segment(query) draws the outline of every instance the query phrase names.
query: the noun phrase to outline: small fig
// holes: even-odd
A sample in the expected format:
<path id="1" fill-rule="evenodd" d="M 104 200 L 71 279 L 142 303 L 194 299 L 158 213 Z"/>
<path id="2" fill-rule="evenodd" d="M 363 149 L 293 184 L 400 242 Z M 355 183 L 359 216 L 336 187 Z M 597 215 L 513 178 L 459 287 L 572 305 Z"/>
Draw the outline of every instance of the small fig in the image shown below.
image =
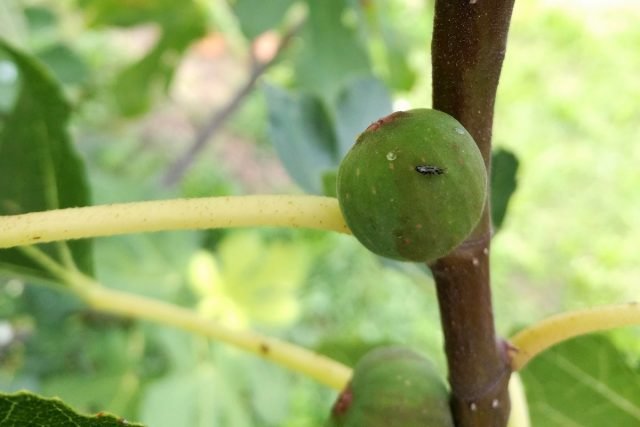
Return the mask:
<path id="1" fill-rule="evenodd" d="M 327 427 L 453 427 L 452 415 L 449 408 L 447 388 L 434 366 L 428 359 L 409 349 L 397 346 L 378 348 L 368 353 L 356 364 L 351 382 L 339 396 L 333 407 Z"/>
<path id="2" fill-rule="evenodd" d="M 478 223 L 483 211 L 487 194 L 487 173 L 482 156 L 472 137 L 456 119 L 442 112 L 430 108 L 396 112 L 373 123 L 361 134 L 340 164 L 337 181 L 337 195 L 342 213 L 353 234 L 366 248 L 379 255 L 403 261 L 428 262 L 444 256 L 464 241 Z"/>

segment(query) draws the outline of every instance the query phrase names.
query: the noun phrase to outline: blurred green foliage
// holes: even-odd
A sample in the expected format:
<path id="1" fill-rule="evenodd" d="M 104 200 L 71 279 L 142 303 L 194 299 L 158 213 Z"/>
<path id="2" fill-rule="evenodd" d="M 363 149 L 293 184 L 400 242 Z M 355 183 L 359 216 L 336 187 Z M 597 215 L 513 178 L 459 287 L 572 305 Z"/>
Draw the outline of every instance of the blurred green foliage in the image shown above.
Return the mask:
<path id="1" fill-rule="evenodd" d="M 119 1 L 13 1 L 0 3 L 0 22 L 24 23 L 28 31 L 22 32 L 19 25 L 0 25 L 0 37 L 9 38 L 41 60 L 62 83 L 73 110 L 71 134 L 86 163 L 95 203 L 260 192 L 325 192 L 323 185 L 358 132 L 391 109 L 428 106 L 430 78 L 428 51 L 432 13 L 428 2 L 382 1 L 276 2 L 262 15 L 262 0 L 226 2 Z M 495 145 L 518 156 L 517 187 L 492 248 L 495 313 L 502 335 L 551 313 L 574 307 L 637 299 L 640 198 L 636 196 L 640 130 L 640 83 L 634 70 L 640 69 L 640 9 L 633 5 L 559 4 L 517 1 L 496 109 Z M 182 232 L 97 239 L 95 243 L 96 277 L 106 284 L 194 308 L 237 327 L 251 327 L 321 351 L 350 364 L 375 343 L 402 343 L 429 353 L 444 367 L 437 309 L 431 278 L 417 266 L 380 261 L 348 237 L 305 231 L 271 230 L 226 231 L 211 233 Z M 26 389 L 60 397 L 84 412 L 107 410 L 155 426 L 195 425 L 312 427 L 322 424 L 335 394 L 309 380 L 219 344 L 159 326 L 111 318 L 89 311 L 70 296 L 6 274 L 0 278 L 0 327 L 6 339 L 0 340 L 0 390 Z M 208 110 L 223 108 L 247 69 L 249 52 L 268 51 L 299 17 L 301 3 L 307 20 L 264 79 L 267 83 L 250 94 L 216 140 L 196 160 L 178 188 L 166 188 L 159 183 L 163 170 L 187 147 Z M 7 120 L 25 87 L 5 53 L 0 53 L 0 132 L 16 124 Z M 614 346 L 602 344 L 604 358 L 615 359 L 621 350 L 630 364 L 638 362 L 640 331 L 634 328 L 612 333 Z M 530 381 L 534 402 L 547 392 Z M 508 190 L 514 176 L 508 173 L 502 181 Z M 41 107 L 54 107 L 52 96 Z"/>

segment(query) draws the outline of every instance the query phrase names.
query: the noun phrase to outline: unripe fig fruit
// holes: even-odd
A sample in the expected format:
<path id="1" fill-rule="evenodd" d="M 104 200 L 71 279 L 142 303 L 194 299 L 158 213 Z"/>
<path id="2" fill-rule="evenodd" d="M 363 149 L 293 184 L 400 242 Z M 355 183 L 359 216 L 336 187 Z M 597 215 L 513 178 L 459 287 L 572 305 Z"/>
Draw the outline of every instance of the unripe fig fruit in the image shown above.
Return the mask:
<path id="1" fill-rule="evenodd" d="M 351 382 L 338 398 L 333 407 L 327 427 L 454 427 L 449 406 L 448 391 L 436 369 L 429 360 L 409 349 L 397 346 L 375 349 L 364 356 L 356 365 Z"/>
<path id="2" fill-rule="evenodd" d="M 482 214 L 487 194 L 487 173 L 482 156 L 472 137 L 456 119 L 442 112 L 430 108 L 396 112 L 373 123 L 360 136 L 340 164 L 337 181 L 337 197 L 346 222 L 355 236 L 363 245 L 376 254 L 399 260 L 425 262 L 444 256 L 465 240 L 477 224 Z"/>

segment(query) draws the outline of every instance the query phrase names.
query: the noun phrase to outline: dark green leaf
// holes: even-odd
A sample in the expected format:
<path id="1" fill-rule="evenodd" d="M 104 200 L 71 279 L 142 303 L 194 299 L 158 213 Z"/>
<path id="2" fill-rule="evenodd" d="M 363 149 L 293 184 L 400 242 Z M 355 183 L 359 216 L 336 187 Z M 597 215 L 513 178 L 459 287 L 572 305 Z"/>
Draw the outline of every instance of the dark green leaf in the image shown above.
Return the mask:
<path id="1" fill-rule="evenodd" d="M 141 424 L 133 423 L 109 414 L 101 413 L 91 417 L 78 414 L 58 399 L 45 398 L 26 392 L 21 392 L 13 394 L 0 394 L 0 426 L 41 427 L 57 427 L 61 426 L 76 427 L 108 427 L 141 426 Z"/>
<path id="2" fill-rule="evenodd" d="M 63 44 L 56 43 L 36 53 L 37 57 L 48 66 L 59 81 L 65 84 L 78 84 L 82 83 L 87 79 L 88 71 L 86 64 L 78 55 L 67 46 Z"/>
<path id="3" fill-rule="evenodd" d="M 354 143 L 358 135 L 362 132 L 374 121 L 391 113 L 393 108 L 390 94 L 382 82 L 374 77 L 363 77 L 351 80 L 337 98 L 336 105 L 335 119 L 338 142 L 338 156 L 341 160 Z"/>
<path id="4" fill-rule="evenodd" d="M 522 372 L 522 376 L 527 394 L 533 426 L 558 427 L 574 426 L 589 427 L 615 426 L 620 427 L 634 427 L 640 425 L 640 372 L 628 365 L 623 354 L 604 336 L 585 336 L 559 345 L 547 351 L 532 361 Z"/>
<path id="5" fill-rule="evenodd" d="M 20 77 L 20 89 L 12 110 L 7 114 L 0 133 L 0 214 L 6 215 L 85 205 L 89 204 L 89 193 L 84 166 L 73 147 L 66 129 L 70 109 L 62 94 L 59 86 L 41 64 L 0 41 L 0 47 L 16 67 Z M 50 244 L 40 247 L 52 258 L 66 265 L 73 261 L 83 272 L 92 274 L 92 248 L 90 239 L 66 243 Z M 19 249 L 0 250 L 0 268 L 10 269 L 25 275 L 51 279 L 50 274 L 24 255 Z"/>
<path id="6" fill-rule="evenodd" d="M 323 103 L 317 98 L 302 94 L 293 94 L 274 86 L 265 86 L 266 96 L 269 112 L 269 131 L 271 139 L 284 166 L 297 183 L 307 192 L 318 194 L 322 194 L 323 190 L 321 177 L 324 172 L 337 166 L 338 158 L 336 140 L 331 123 Z"/>
<path id="7" fill-rule="evenodd" d="M 297 59 L 296 68 L 297 80 L 300 87 L 330 100 L 343 85 L 347 81 L 358 75 L 369 73 L 369 62 L 367 53 L 356 31 L 358 23 L 356 14 L 349 14 L 354 11 L 347 7 L 348 0 L 308 0 L 309 13 L 307 23 L 301 35 L 302 43 L 300 55 Z M 353 25 L 346 25 L 349 16 L 354 16 Z"/>
<path id="8" fill-rule="evenodd" d="M 157 22 L 162 26 L 171 25 L 176 21 L 184 19 L 180 12 L 184 12 L 188 15 L 194 3 L 192 1 L 180 2 L 176 2 L 173 0 L 137 0 L 133 2 L 129 0 L 78 0 L 78 4 L 84 11 L 90 25 L 97 26 L 119 26 L 128 27 L 153 22 Z"/>
<path id="9" fill-rule="evenodd" d="M 237 0 L 233 6 L 233 10 L 237 17 L 241 28 L 246 37 L 252 39 L 264 32 L 277 26 L 282 20 L 287 10 L 294 2 L 294 0 L 271 0 L 267 2 L 263 0 Z"/>
<path id="10" fill-rule="evenodd" d="M 24 7 L 24 13 L 26 18 L 30 29 L 35 31 L 52 27 L 56 24 L 57 18 L 53 11 L 45 7 L 33 6 L 31 7 Z"/>
<path id="11" fill-rule="evenodd" d="M 517 186 L 516 176 L 519 164 L 517 158 L 512 152 L 502 149 L 497 149 L 492 154 L 491 179 L 491 210 L 493 225 L 496 231 L 502 226 L 507 210 L 509 201 Z"/>
<path id="12" fill-rule="evenodd" d="M 146 112 L 150 107 L 155 95 L 168 86 L 174 71 L 173 67 L 162 63 L 163 46 L 158 45 L 147 55 L 139 61 L 134 63 L 122 70 L 115 80 L 113 89 L 113 93 L 118 108 L 123 115 L 128 116 L 134 116 Z"/>

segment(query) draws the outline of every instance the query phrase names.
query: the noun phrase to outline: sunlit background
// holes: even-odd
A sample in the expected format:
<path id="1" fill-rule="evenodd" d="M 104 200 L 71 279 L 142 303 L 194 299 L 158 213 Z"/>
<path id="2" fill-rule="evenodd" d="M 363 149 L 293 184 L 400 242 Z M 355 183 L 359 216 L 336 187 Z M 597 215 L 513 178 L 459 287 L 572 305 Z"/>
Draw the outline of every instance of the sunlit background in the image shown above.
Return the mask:
<path id="1" fill-rule="evenodd" d="M 363 104 L 369 112 L 430 106 L 431 2 L 414 0 L 348 1 L 339 24 L 361 46 L 367 67 L 359 68 L 350 52 L 334 56 L 345 60 L 325 75 L 315 42 L 294 28 L 306 12 L 302 2 L 279 0 L 269 7 L 256 0 L 173 2 L 1 0 L 0 34 L 40 57 L 62 81 L 75 109 L 71 131 L 88 168 L 95 203 L 238 194 L 322 192 L 333 162 L 322 149 L 308 170 L 296 170 L 274 147 L 274 140 L 285 134 L 311 138 L 322 147 L 327 123 L 349 136 L 336 117 Z M 506 335 L 545 316 L 568 309 L 639 299 L 640 271 L 640 24 L 640 4 L 636 1 L 520 1 L 516 3 L 496 107 L 493 145 L 511 151 L 518 159 L 517 185 L 503 224 L 493 239 L 491 256 L 495 314 L 500 334 Z M 371 255 L 352 238 L 321 232 L 267 229 L 164 233 L 96 239 L 97 278 L 107 285 L 184 305 L 234 328 L 251 328 L 318 350 L 350 364 L 366 349 L 381 343 L 403 343 L 429 354 L 445 369 L 433 281 L 424 267 L 388 262 Z M 335 393 L 305 378 L 223 345 L 161 326 L 103 316 L 87 310 L 69 295 L 7 277 L 0 279 L 0 390 L 28 389 L 61 397 L 85 412 L 107 410 L 155 426 L 264 426 L 315 427 L 325 419 Z M 640 329 L 634 327 L 609 334 L 635 364 L 640 354 Z M 219 111 L 229 112 L 206 138 L 203 148 L 184 162 L 182 174 L 171 173 Z M 0 59 L 0 110 L 10 104 L 12 72 Z M 238 97 L 253 72 L 258 81 Z M 326 100 L 346 98 L 344 111 Z M 341 0 L 331 0 L 326 8 L 342 6 Z M 285 110 L 293 122 L 281 124 Z M 289 31 L 293 37 L 277 52 Z M 296 128 L 297 118 L 309 125 Z"/>

